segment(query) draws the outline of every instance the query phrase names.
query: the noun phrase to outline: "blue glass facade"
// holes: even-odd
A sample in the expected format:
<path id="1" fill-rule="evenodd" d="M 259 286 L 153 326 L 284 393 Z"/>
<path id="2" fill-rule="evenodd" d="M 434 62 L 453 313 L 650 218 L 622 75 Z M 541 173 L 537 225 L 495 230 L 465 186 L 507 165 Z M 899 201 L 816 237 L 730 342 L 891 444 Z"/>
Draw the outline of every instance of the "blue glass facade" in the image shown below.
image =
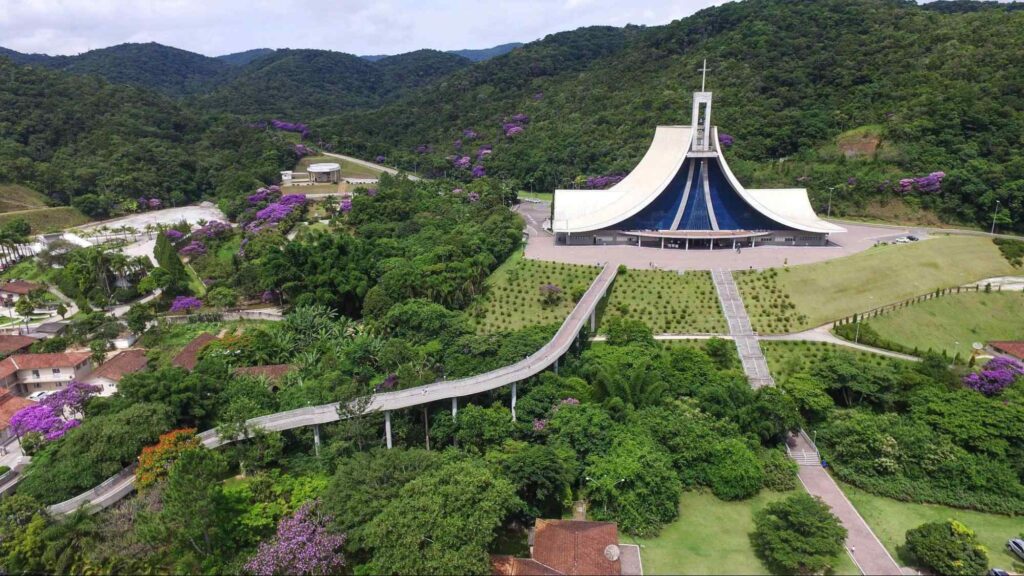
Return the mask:
<path id="1" fill-rule="evenodd" d="M 716 158 L 689 158 L 683 164 L 669 186 L 650 204 L 638 213 L 613 227 L 620 230 L 670 230 L 682 200 L 691 163 L 695 163 L 689 196 L 677 229 L 682 230 L 713 230 L 710 213 L 712 209 L 720 230 L 741 230 L 756 231 L 789 229 L 757 211 L 747 203 L 729 183 Z M 711 207 L 709 208 L 704 185 L 705 181 L 704 170 L 706 170 Z"/>

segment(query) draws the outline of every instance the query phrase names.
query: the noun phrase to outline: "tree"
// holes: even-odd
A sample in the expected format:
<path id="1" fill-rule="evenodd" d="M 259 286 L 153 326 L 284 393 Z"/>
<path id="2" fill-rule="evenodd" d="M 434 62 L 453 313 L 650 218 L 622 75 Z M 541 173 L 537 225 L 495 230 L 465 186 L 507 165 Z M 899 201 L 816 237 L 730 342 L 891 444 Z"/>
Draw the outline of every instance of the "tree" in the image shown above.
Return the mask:
<path id="1" fill-rule="evenodd" d="M 781 386 L 796 403 L 801 415 L 809 422 L 819 422 L 825 419 L 836 404 L 819 383 L 807 374 L 796 374 L 784 380 Z"/>
<path id="2" fill-rule="evenodd" d="M 62 301 L 61 303 L 59 303 L 56 309 L 57 314 L 63 319 L 67 313 L 68 309 Z"/>
<path id="3" fill-rule="evenodd" d="M 496 445 L 513 434 L 515 426 L 511 419 L 511 413 L 500 405 L 484 408 L 474 404 L 470 404 L 458 412 L 455 424 L 455 438 L 460 446 L 472 448 L 481 454 L 487 447 Z"/>
<path id="4" fill-rule="evenodd" d="M 375 448 L 365 452 L 360 452 L 339 461 L 334 475 L 324 496 L 324 510 L 333 517 L 334 526 L 338 531 L 349 533 L 350 543 L 358 547 L 363 546 L 365 542 L 356 535 L 394 499 L 405 484 L 437 468 L 441 454 L 420 449 L 397 448 L 391 449 Z"/>
<path id="5" fill-rule="evenodd" d="M 531 518 L 542 517 L 560 517 L 563 509 L 571 503 L 572 464 L 574 455 L 547 445 L 534 444 L 513 440 L 506 440 L 500 448 L 488 451 L 486 458 L 489 462 L 496 463 L 517 488 L 517 494 L 525 503 L 524 513 Z"/>
<path id="6" fill-rule="evenodd" d="M 166 478 L 168 471 L 176 460 L 184 451 L 200 449 L 200 443 L 195 428 L 186 428 L 173 430 L 161 435 L 157 444 L 143 448 L 136 471 L 136 485 L 139 490 L 143 490 Z"/>
<path id="7" fill-rule="evenodd" d="M 345 565 L 345 559 L 340 550 L 346 539 L 344 535 L 330 534 L 327 529 L 331 522 L 331 518 L 320 513 L 318 501 L 304 505 L 291 515 L 280 520 L 274 540 L 262 543 L 256 553 L 244 566 L 245 572 L 259 576 L 273 576 L 289 574 L 310 575 L 325 575 L 339 572 Z"/>
<path id="8" fill-rule="evenodd" d="M 149 324 L 155 317 L 152 307 L 147 304 L 133 304 L 125 314 L 124 319 L 129 329 L 136 334 L 141 334 L 145 331 Z"/>
<path id="9" fill-rule="evenodd" d="M 44 573 L 48 571 L 42 559 L 46 543 L 43 537 L 46 526 L 46 518 L 38 501 L 23 494 L 16 494 L 0 499 L 0 532 L 3 536 L 0 540 L 0 565 L 7 574 L 21 574 Z"/>
<path id="10" fill-rule="evenodd" d="M 35 308 L 30 299 L 26 297 L 22 297 L 16 302 L 15 307 L 15 311 L 20 315 L 24 317 L 28 317 L 32 315 Z"/>
<path id="11" fill-rule="evenodd" d="M 952 576 L 972 576 L 984 574 L 988 567 L 987 549 L 979 543 L 973 530 L 955 519 L 942 522 L 928 522 L 906 532 L 906 548 L 918 561 L 921 566 L 937 574 Z"/>
<path id="12" fill-rule="evenodd" d="M 373 520 L 365 527 L 364 540 L 372 552 L 370 561 L 366 566 L 367 573 L 406 574 L 481 574 L 489 571 L 488 549 L 495 536 L 495 532 L 508 514 L 520 509 L 522 504 L 516 496 L 514 486 L 506 479 L 493 473 L 488 465 L 476 459 L 461 459 L 447 464 L 407 483 Z"/>
<path id="13" fill-rule="evenodd" d="M 791 396 L 778 387 L 770 386 L 758 389 L 755 394 L 754 402 L 744 408 L 740 416 L 741 424 L 743 429 L 758 436 L 765 444 L 781 442 L 784 438 L 789 431 L 801 428 L 802 421 L 797 404 Z"/>
<path id="14" fill-rule="evenodd" d="M 217 559 L 233 552 L 236 520 L 229 503 L 223 491 L 222 482 L 227 473 L 227 464 L 219 453 L 203 448 L 182 451 L 169 470 L 163 494 L 163 507 L 159 515 L 159 522 L 166 532 L 172 549 L 180 556 L 179 565 L 197 567 L 216 563 Z"/>
<path id="15" fill-rule="evenodd" d="M 234 307 L 237 303 L 238 297 L 237 293 L 231 288 L 224 286 L 219 286 L 209 291 L 206 296 L 206 303 L 211 306 L 223 309 Z"/>
<path id="16" fill-rule="evenodd" d="M 713 448 L 711 462 L 708 473 L 708 481 L 713 493 L 723 500 L 739 500 L 753 496 L 762 488 L 764 481 L 764 472 L 762 464 L 755 453 L 738 438 L 732 438 L 721 441 Z"/>
<path id="17" fill-rule="evenodd" d="M 617 521 L 620 529 L 630 534 L 644 537 L 656 535 L 663 524 L 670 522 L 678 516 L 678 504 L 681 493 L 681 484 L 668 455 L 647 434 L 624 431 L 615 436 L 611 449 L 605 454 L 595 454 L 589 459 L 585 472 L 586 479 L 585 492 L 591 504 L 590 511 L 595 518 Z"/>
<path id="18" fill-rule="evenodd" d="M 843 553 L 847 531 L 821 500 L 804 493 L 798 493 L 767 506 L 755 514 L 755 530 L 750 536 L 756 552 L 774 574 L 820 574 L 831 568 L 839 555 Z"/>
<path id="19" fill-rule="evenodd" d="M 640 320 L 622 317 L 623 316 L 613 316 L 606 323 L 606 329 L 608 336 L 608 344 L 616 346 L 622 346 L 634 344 L 653 346 L 655 343 L 650 327 Z"/>

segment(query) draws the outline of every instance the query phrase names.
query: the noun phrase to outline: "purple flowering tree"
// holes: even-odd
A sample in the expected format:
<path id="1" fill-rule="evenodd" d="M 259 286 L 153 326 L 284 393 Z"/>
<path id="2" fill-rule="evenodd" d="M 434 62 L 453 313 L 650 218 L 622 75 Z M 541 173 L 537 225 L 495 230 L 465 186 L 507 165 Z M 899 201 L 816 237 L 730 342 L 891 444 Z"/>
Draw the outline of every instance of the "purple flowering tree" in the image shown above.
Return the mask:
<path id="1" fill-rule="evenodd" d="M 453 147 L 457 150 L 461 150 L 463 144 L 461 139 L 456 139 L 453 144 Z"/>
<path id="2" fill-rule="evenodd" d="M 562 288 L 552 283 L 548 283 L 541 286 L 539 290 L 541 298 L 543 304 L 548 305 L 553 305 L 557 304 L 561 301 L 563 294 Z"/>
<path id="3" fill-rule="evenodd" d="M 162 201 L 156 198 L 152 198 L 148 200 L 148 207 L 151 209 L 160 209 L 162 206 Z"/>
<path id="4" fill-rule="evenodd" d="M 479 193 L 475 192 L 470 192 L 467 196 L 467 200 L 471 203 L 475 203 L 479 201 L 480 197 Z"/>
<path id="5" fill-rule="evenodd" d="M 262 187 L 257 189 L 256 193 L 247 197 L 248 204 L 259 204 L 267 201 L 270 196 L 270 189 Z"/>
<path id="6" fill-rule="evenodd" d="M 1024 364 L 1017 360 L 1007 357 L 995 357 L 982 367 L 980 371 L 970 373 L 963 377 L 962 382 L 965 386 L 988 396 L 992 396 L 998 394 L 1008 387 L 1014 384 L 1024 373 Z"/>
<path id="7" fill-rule="evenodd" d="M 478 134 L 475 130 L 471 129 L 463 129 L 463 138 L 467 140 L 472 140 L 477 138 Z"/>
<path id="8" fill-rule="evenodd" d="M 544 98 L 544 94 L 543 91 L 538 91 L 532 96 L 533 100 L 538 101 L 542 100 Z"/>
<path id="9" fill-rule="evenodd" d="M 547 419 L 534 419 L 532 425 L 532 429 L 536 432 L 540 432 L 546 429 L 548 423 Z"/>
<path id="10" fill-rule="evenodd" d="M 718 140 L 721 146 L 728 148 L 732 146 L 734 142 L 734 137 L 726 133 L 718 133 Z"/>
<path id="11" fill-rule="evenodd" d="M 476 156 L 477 156 L 477 160 L 481 160 L 485 157 L 493 153 L 493 145 L 483 145 L 478 148 Z"/>
<path id="12" fill-rule="evenodd" d="M 23 408 L 14 414 L 10 421 L 11 429 L 20 437 L 26 435 L 37 434 L 45 442 L 51 442 L 62 438 L 66 432 L 80 424 L 80 418 L 86 402 L 101 391 L 101 387 L 77 381 L 71 381 L 68 386 L 44 399 L 41 403 Z"/>
<path id="13" fill-rule="evenodd" d="M 375 157 L 375 162 L 379 164 L 383 163 L 386 161 L 386 157 L 383 155 L 379 155 Z"/>
<path id="14" fill-rule="evenodd" d="M 176 313 L 187 313 L 201 308 L 203 304 L 201 300 L 195 297 L 189 296 L 177 296 L 172 303 L 170 307 L 170 311 Z"/>
<path id="15" fill-rule="evenodd" d="M 199 240 L 209 240 L 223 237 L 231 233 L 231 225 L 214 219 L 192 233 L 192 238 Z"/>
<path id="16" fill-rule="evenodd" d="M 172 242 L 176 242 L 181 240 L 185 234 L 175 229 L 169 229 L 165 231 L 166 238 Z"/>
<path id="17" fill-rule="evenodd" d="M 486 171 L 483 165 L 477 164 L 472 169 L 471 174 L 473 178 L 481 178 L 486 176 Z"/>
<path id="18" fill-rule="evenodd" d="M 458 155 L 454 157 L 453 162 L 454 167 L 460 169 L 469 169 L 471 165 L 471 157 L 467 156 Z"/>
<path id="19" fill-rule="evenodd" d="M 375 197 L 377 196 L 379 192 L 377 188 L 371 188 L 367 189 L 366 195 L 370 197 Z"/>
<path id="20" fill-rule="evenodd" d="M 321 575 L 337 573 L 345 566 L 345 559 L 341 551 L 346 539 L 345 535 L 331 534 L 326 527 L 331 523 L 332 518 L 319 512 L 319 502 L 304 504 L 293 515 L 283 518 L 279 523 L 273 541 L 261 543 L 256 553 L 244 566 L 244 572 L 258 576 L 273 576 L 283 574 Z"/>
<path id="21" fill-rule="evenodd" d="M 623 174 L 607 174 L 607 175 L 592 177 L 588 177 L 585 182 L 585 187 L 592 189 L 602 189 L 607 188 L 621 181 L 626 176 Z"/>
<path id="22" fill-rule="evenodd" d="M 505 132 L 506 137 L 513 137 L 520 134 L 524 133 L 524 129 L 522 126 L 514 125 L 507 128 Z"/>
<path id="23" fill-rule="evenodd" d="M 297 157 L 304 157 L 313 153 L 312 149 L 303 144 L 296 144 L 294 147 L 294 151 Z"/>
<path id="24" fill-rule="evenodd" d="M 203 241 L 194 240 L 185 246 L 178 250 L 179 255 L 187 257 L 197 257 L 206 254 L 207 248 Z"/>
<path id="25" fill-rule="evenodd" d="M 346 197 L 341 200 L 339 207 L 339 209 L 342 213 L 347 214 L 352 211 L 352 202 L 351 198 Z"/>
<path id="26" fill-rule="evenodd" d="M 454 195 L 459 195 L 463 193 L 463 189 L 461 188 L 455 188 L 450 192 Z"/>

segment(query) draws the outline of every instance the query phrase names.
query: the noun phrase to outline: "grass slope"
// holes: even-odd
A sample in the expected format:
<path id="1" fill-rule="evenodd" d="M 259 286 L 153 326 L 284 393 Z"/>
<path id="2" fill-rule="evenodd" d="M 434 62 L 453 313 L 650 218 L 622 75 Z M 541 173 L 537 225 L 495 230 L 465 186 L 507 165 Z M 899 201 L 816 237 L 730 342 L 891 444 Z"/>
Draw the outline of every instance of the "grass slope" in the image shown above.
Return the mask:
<path id="1" fill-rule="evenodd" d="M 631 270 L 616 277 L 602 320 L 617 316 L 642 320 L 656 333 L 724 333 L 728 332 L 709 271 L 691 271 L 684 274 L 673 272 L 653 270 Z"/>
<path id="2" fill-rule="evenodd" d="M 0 212 L 9 212 L 43 208 L 47 207 L 45 196 L 27 187 L 16 184 L 0 184 Z"/>
<path id="3" fill-rule="evenodd" d="M 788 295 L 800 317 L 794 321 L 791 329 L 809 328 L 840 318 L 941 288 L 965 284 L 989 277 L 1018 273 L 1002 256 L 990 239 L 978 237 L 948 236 L 906 245 L 891 245 L 875 247 L 855 255 L 830 261 L 782 269 L 777 278 L 779 289 Z M 750 302 L 751 294 L 744 292 L 745 302 Z M 755 323 L 755 330 L 763 330 Z"/>
<path id="4" fill-rule="evenodd" d="M 871 320 L 870 325 L 885 339 L 922 350 L 944 351 L 951 356 L 958 353 L 965 359 L 971 352 L 972 342 L 986 342 L 992 340 L 1024 340 L 1024 295 L 1019 292 L 978 292 L 945 296 L 910 306 Z"/>
<path id="5" fill-rule="evenodd" d="M 586 288 L 597 275 L 598 269 L 594 267 L 523 259 L 521 252 L 516 252 L 494 272 L 486 282 L 486 292 L 474 305 L 471 312 L 476 321 L 478 331 L 485 333 L 517 330 L 528 326 L 562 322 L 571 311 L 575 303 L 572 298 L 573 291 Z M 540 287 L 548 283 L 555 284 L 564 290 L 561 302 L 553 305 L 544 305 L 541 300 Z"/>
<path id="6" fill-rule="evenodd" d="M 296 166 L 294 170 L 298 172 L 305 172 L 310 164 L 317 163 L 336 163 L 340 165 L 342 177 L 357 178 L 378 178 L 382 172 L 381 170 L 350 161 L 330 156 L 309 156 L 301 159 Z"/>
<path id="7" fill-rule="evenodd" d="M 762 341 L 760 345 L 765 356 L 771 373 L 777 382 L 782 382 L 789 377 L 809 370 L 813 364 L 834 353 L 843 353 L 856 355 L 859 359 L 868 360 L 878 365 L 898 363 L 903 361 L 871 353 L 823 342 Z"/>
<path id="8" fill-rule="evenodd" d="M 959 520 L 975 531 L 981 544 L 988 548 L 990 567 L 1011 568 L 1015 558 L 1007 552 L 1005 546 L 1009 538 L 1019 536 L 1024 530 L 1024 521 L 1018 518 L 957 509 L 938 505 L 907 503 L 873 495 L 851 486 L 843 484 L 843 489 L 850 500 L 893 556 L 903 565 L 910 565 L 910 558 L 900 553 L 900 548 L 905 542 L 906 531 L 927 522 L 954 519 Z"/>
<path id="9" fill-rule="evenodd" d="M 685 492 L 680 501 L 680 516 L 676 521 L 664 528 L 658 538 L 638 539 L 623 535 L 623 542 L 640 544 L 644 574 L 769 574 L 768 570 L 755 555 L 751 547 L 749 535 L 754 529 L 753 514 L 768 504 L 786 497 L 789 493 L 763 491 L 752 499 L 736 502 L 725 502 L 706 492 Z M 835 568 L 837 574 L 859 574 L 848 555 L 843 554 L 837 560 Z"/>
<path id="10" fill-rule="evenodd" d="M 56 207 L 52 208 L 42 208 L 0 213 L 0 226 L 19 217 L 28 222 L 33 233 L 43 233 L 63 230 L 90 222 L 90 218 L 83 214 L 75 208 L 69 207 Z"/>

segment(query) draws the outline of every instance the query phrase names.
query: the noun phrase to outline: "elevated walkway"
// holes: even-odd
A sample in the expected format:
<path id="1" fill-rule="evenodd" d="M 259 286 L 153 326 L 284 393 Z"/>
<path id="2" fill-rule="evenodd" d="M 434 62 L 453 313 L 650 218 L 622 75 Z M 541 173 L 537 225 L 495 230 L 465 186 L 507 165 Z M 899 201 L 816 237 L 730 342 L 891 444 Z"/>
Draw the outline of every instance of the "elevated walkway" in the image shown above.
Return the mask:
<path id="1" fill-rule="evenodd" d="M 617 273 L 617 267 L 610 263 L 605 265 L 551 340 L 535 353 L 521 361 L 486 373 L 455 380 L 449 380 L 397 391 L 376 394 L 353 401 L 344 407 L 337 403 L 303 408 L 252 418 L 245 423 L 248 430 L 279 431 L 334 422 L 350 417 L 375 412 L 384 412 L 388 448 L 391 448 L 390 411 L 448 399 L 453 399 L 453 414 L 456 408 L 457 398 L 468 396 L 512 385 L 512 414 L 515 418 L 516 383 L 533 376 L 553 365 L 568 351 L 587 322 L 594 327 L 596 306 L 606 294 Z M 48 507 L 47 512 L 54 516 L 71 513 L 88 503 L 94 512 L 113 504 L 134 490 L 134 466 L 123 470 L 100 485 L 71 499 Z M 203 446 L 215 448 L 242 438 L 224 438 L 213 429 L 198 434 Z"/>
<path id="2" fill-rule="evenodd" d="M 721 269 L 713 269 L 712 277 L 729 329 L 729 333 L 733 338 L 745 373 L 752 387 L 756 388 L 774 385 L 774 381 L 771 375 L 765 358 L 758 342 L 758 336 L 754 333 L 738 289 L 730 271 Z"/>

